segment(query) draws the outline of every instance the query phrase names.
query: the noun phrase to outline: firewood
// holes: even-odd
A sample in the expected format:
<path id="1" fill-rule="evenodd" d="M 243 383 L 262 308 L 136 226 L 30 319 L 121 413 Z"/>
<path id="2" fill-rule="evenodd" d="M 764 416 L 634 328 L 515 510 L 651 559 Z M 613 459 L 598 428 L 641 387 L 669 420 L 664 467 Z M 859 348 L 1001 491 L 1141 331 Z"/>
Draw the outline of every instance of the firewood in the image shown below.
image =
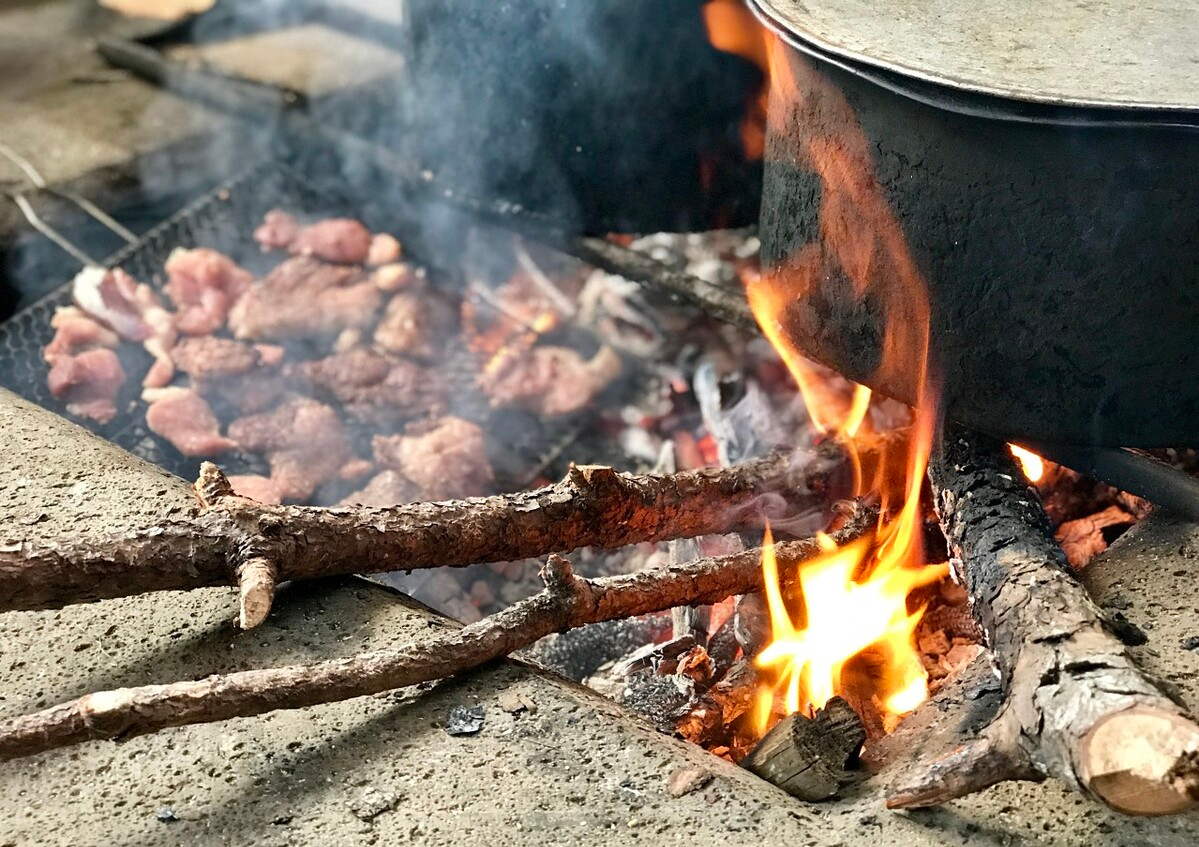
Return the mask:
<path id="1" fill-rule="evenodd" d="M 724 557 L 702 559 L 687 565 L 591 580 L 576 577 L 566 559 L 551 555 L 541 572 L 546 588 L 537 595 L 478 622 L 406 645 L 319 663 L 215 675 L 199 680 L 96 692 L 52 708 L 0 722 L 0 761 L 31 755 L 90 740 L 124 738 L 175 726 L 218 721 L 366 696 L 460 673 L 519 650 L 552 633 L 597 622 L 650 614 L 689 604 L 712 604 L 736 594 L 762 589 L 760 548 Z M 780 564 L 788 575 L 823 549 L 814 539 L 776 544 Z M 871 529 L 876 515 L 869 509 L 860 509 L 833 537 L 840 544 L 848 543 Z"/>
<path id="2" fill-rule="evenodd" d="M 811 719 L 797 712 L 782 719 L 739 764 L 801 800 L 817 801 L 834 797 L 842 787 L 858 778 L 853 769 L 866 738 L 866 732 L 861 720 L 845 700 L 835 696 Z"/>
<path id="3" fill-rule="evenodd" d="M 939 516 L 978 620 L 1001 676 L 1006 701 L 992 724 L 962 746 L 901 776 L 888 791 L 888 805 L 896 809 L 935 805 L 1009 779 L 1041 780 L 1051 775 L 1124 813 L 1149 815 L 1172 814 L 1192 807 L 1198 799 L 1199 725 L 1137 667 L 1120 640 L 1105 628 L 1099 610 L 1069 570 L 1034 491 L 1027 486 L 1002 443 L 957 428 L 947 430 L 929 468 Z"/>
<path id="4" fill-rule="evenodd" d="M 161 590 L 181 590 L 227 584 L 255 587 L 244 601 L 258 611 L 247 616 L 247 625 L 264 618 L 263 593 L 268 586 L 265 568 L 244 569 L 251 557 L 273 565 L 272 582 L 356 573 L 373 573 L 524 559 L 590 546 L 606 548 L 754 528 L 786 511 L 827 510 L 834 499 L 848 493 L 847 468 L 842 448 L 828 441 L 800 462 L 783 453 L 727 469 L 699 470 L 664 476 L 622 474 L 603 466 L 573 466 L 567 478 L 554 485 L 515 494 L 385 508 L 351 507 L 333 509 L 266 505 L 233 495 L 219 470 L 207 464 L 198 483 L 199 512 L 170 516 L 135 533 L 112 537 L 0 538 L 0 611 L 41 609 Z M 202 488 L 216 484 L 220 491 L 205 499 Z"/>

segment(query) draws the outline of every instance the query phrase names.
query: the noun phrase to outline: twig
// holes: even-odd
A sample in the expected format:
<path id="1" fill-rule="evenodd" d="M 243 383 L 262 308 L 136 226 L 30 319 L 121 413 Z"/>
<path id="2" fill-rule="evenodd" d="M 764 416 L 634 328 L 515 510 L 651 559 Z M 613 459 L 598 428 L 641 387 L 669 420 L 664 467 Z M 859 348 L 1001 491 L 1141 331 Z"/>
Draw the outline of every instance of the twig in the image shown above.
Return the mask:
<path id="1" fill-rule="evenodd" d="M 762 587 L 759 549 L 724 557 L 703 559 L 685 565 L 593 580 L 575 577 L 567 560 L 551 555 L 541 573 L 547 587 L 539 594 L 474 624 L 409 645 L 320 663 L 216 675 L 200 680 L 97 692 L 43 711 L 0 722 L 0 761 L 31 755 L 89 740 L 125 738 L 174 726 L 218 721 L 370 695 L 460 673 L 520 650 L 548 634 L 597 622 L 652 613 L 687 604 L 708 604 Z M 822 550 L 813 539 L 779 544 L 775 551 L 784 567 L 793 569 Z M 874 515 L 862 508 L 833 537 L 843 544 L 871 529 Z"/>
<path id="2" fill-rule="evenodd" d="M 1199 726 L 1151 680 L 1139 670 L 1117 637 L 1105 629 L 1098 609 L 1068 569 L 1035 493 L 1027 486 L 1001 443 L 961 430 L 951 430 L 928 468 L 939 515 L 953 553 L 964 565 L 964 583 L 999 670 L 1006 700 L 995 720 L 975 738 L 953 752 L 902 776 L 888 792 L 889 806 L 907 808 L 939 804 L 1006 780 L 1057 778 L 1123 812 L 1133 814 L 1173 814 L 1193 806 L 1199 798 L 1196 784 Z"/>
<path id="3" fill-rule="evenodd" d="M 751 529 L 800 510 L 827 510 L 835 498 L 848 494 L 849 482 L 841 447 L 829 442 L 802 458 L 781 454 L 728 469 L 691 471 L 670 476 L 625 475 L 603 466 L 575 466 L 561 483 L 527 492 L 493 497 L 379 508 L 355 507 L 336 509 L 264 505 L 220 491 L 203 498 L 201 512 L 170 518 L 128 535 L 85 539 L 70 537 L 0 542 L 0 611 L 46 608 L 155 591 L 266 581 L 260 568 L 242 578 L 242 566 L 253 557 L 273 563 L 276 581 L 360 573 L 373 573 L 531 558 L 588 546 L 613 548 L 629 544 Z M 207 465 L 198 484 L 203 488 L 225 478 L 214 466 Z"/>

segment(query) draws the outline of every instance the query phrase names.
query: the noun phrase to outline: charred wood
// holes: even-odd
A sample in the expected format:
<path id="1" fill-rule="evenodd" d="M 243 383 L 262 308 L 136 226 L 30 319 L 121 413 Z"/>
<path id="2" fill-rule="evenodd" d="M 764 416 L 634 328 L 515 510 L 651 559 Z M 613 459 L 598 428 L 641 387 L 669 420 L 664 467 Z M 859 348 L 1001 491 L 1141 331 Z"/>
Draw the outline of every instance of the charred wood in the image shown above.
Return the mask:
<path id="1" fill-rule="evenodd" d="M 835 697 L 811 718 L 795 712 L 781 720 L 741 762 L 743 767 L 800 799 L 808 801 L 817 801 L 832 798 L 844 787 L 857 779 L 856 767 L 859 753 L 866 738 L 866 730 L 857 714 L 844 699 Z"/>
<path id="2" fill-rule="evenodd" d="M 1192 807 L 1199 798 L 1194 780 L 1199 725 L 1136 666 L 1120 639 L 1105 627 L 1099 610 L 1070 572 L 1034 491 L 1027 486 L 1001 442 L 951 427 L 928 467 L 938 513 L 970 600 L 1000 674 L 1005 701 L 997 717 L 981 733 L 953 751 L 902 775 L 889 789 L 888 805 L 901 808 L 936 805 L 1010 779 L 1041 780 L 1051 775 L 1123 812 L 1131 814 L 1173 814 Z"/>
<path id="3" fill-rule="evenodd" d="M 593 623 L 653 613 L 688 604 L 711 604 L 735 594 L 761 589 L 760 549 L 725 557 L 704 559 L 682 566 L 592 580 L 576 577 L 566 559 L 552 555 L 542 570 L 544 591 L 484 620 L 404 646 L 319 663 L 241 672 L 191 681 L 99 692 L 32 714 L 0 722 L 0 760 L 18 758 L 90 740 L 125 738 L 174 726 L 219 721 L 365 696 L 457 674 L 510 654 L 549 634 Z M 802 563 L 819 554 L 821 547 L 813 540 L 780 543 L 775 550 L 781 566 L 793 573 Z M 846 543 L 871 529 L 874 515 L 865 508 L 833 535 L 839 543 Z"/>

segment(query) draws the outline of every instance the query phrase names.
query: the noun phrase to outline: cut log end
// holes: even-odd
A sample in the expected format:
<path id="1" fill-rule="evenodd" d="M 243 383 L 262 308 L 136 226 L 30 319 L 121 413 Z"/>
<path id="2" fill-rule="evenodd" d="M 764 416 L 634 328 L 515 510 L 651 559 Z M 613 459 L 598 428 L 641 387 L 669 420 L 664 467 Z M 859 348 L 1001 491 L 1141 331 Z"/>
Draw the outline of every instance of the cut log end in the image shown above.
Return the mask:
<path id="1" fill-rule="evenodd" d="M 844 699 L 834 697 L 813 719 L 795 713 L 781 720 L 741 762 L 743 767 L 800 799 L 808 801 L 824 800 L 835 796 L 842 787 L 855 780 L 856 775 L 852 769 L 867 735 L 860 719 Z"/>
<path id="2" fill-rule="evenodd" d="M 272 562 L 265 558 L 257 557 L 250 559 L 239 568 L 239 627 L 244 630 L 252 629 L 265 621 L 272 606 L 276 584 L 276 570 Z"/>
<path id="3" fill-rule="evenodd" d="M 1179 813 L 1195 806 L 1199 798 L 1199 726 L 1181 715 L 1153 707 L 1136 707 L 1106 716 L 1096 723 L 1082 740 L 1080 777 L 1085 786 L 1101 800 L 1121 812 L 1134 815 L 1166 815 Z"/>

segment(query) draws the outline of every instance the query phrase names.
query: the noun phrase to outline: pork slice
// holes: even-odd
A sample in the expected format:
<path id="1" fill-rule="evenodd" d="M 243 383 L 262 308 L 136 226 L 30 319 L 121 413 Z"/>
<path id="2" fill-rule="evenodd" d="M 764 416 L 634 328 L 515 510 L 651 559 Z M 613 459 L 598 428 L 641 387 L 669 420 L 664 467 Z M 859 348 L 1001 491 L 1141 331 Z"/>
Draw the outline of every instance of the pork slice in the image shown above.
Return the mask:
<path id="1" fill-rule="evenodd" d="M 584 408 L 621 373 L 622 365 L 619 355 L 606 345 L 589 361 L 571 349 L 546 345 L 533 350 L 480 379 L 480 387 L 488 396 L 493 406 L 517 406 L 548 416 L 568 414 Z"/>
<path id="2" fill-rule="evenodd" d="M 243 295 L 230 310 L 229 325 L 236 338 L 248 340 L 280 340 L 335 335 L 346 328 L 361 328 L 373 323 L 382 302 L 382 295 L 356 268 L 330 265 L 305 256 L 286 260 Z"/>
<path id="3" fill-rule="evenodd" d="M 115 352 L 107 348 L 97 348 L 74 355 L 62 355 L 57 357 L 53 363 L 48 376 L 48 387 L 53 396 L 65 402 L 68 413 L 92 419 L 102 424 L 107 423 L 116 415 L 116 397 L 126 378 L 125 373 Z"/>
<path id="4" fill-rule="evenodd" d="M 151 336 L 152 329 L 142 316 L 143 308 L 137 298 L 138 283 L 126 272 L 120 268 L 106 269 L 92 266 L 86 267 L 77 274 L 72 283 L 72 295 L 76 304 L 88 315 L 110 327 L 124 340 L 140 342 Z"/>
<path id="5" fill-rule="evenodd" d="M 259 367 L 262 363 L 261 353 L 253 345 L 236 340 L 211 336 L 200 336 L 181 339 L 173 350 L 175 366 L 193 378 L 200 380 L 242 374 Z"/>
<path id="6" fill-rule="evenodd" d="M 265 454 L 271 470 L 270 478 L 276 484 L 283 499 L 304 500 L 310 497 L 319 485 L 337 476 L 353 457 L 347 436 L 336 412 L 328 406 L 308 398 L 295 398 L 271 411 L 238 419 L 229 426 L 228 433 L 243 449 Z"/>
<path id="7" fill-rule="evenodd" d="M 494 483 L 494 474 L 487 455 L 484 432 L 475 424 L 457 417 L 446 416 L 419 427 L 411 427 L 404 434 L 391 436 L 377 435 L 371 441 L 376 460 L 382 466 L 401 473 L 418 487 L 424 499 L 438 500 L 483 495 Z"/>
<path id="8" fill-rule="evenodd" d="M 368 259 L 372 243 L 372 234 L 361 222 L 346 218 L 336 218 L 319 221 L 301 229 L 288 248 L 293 254 L 318 257 L 327 261 L 343 264 L 362 264 Z"/>
<path id="9" fill-rule="evenodd" d="M 90 349 L 101 348 L 115 349 L 121 340 L 117 333 L 95 320 L 75 306 L 59 307 L 51 318 L 51 326 L 56 330 L 54 338 L 43 350 L 43 360 L 52 365 L 61 356 L 73 356 Z"/>
<path id="10" fill-rule="evenodd" d="M 279 487 L 271 478 L 258 475 L 230 475 L 228 479 L 236 495 L 249 498 L 263 504 L 276 505 L 282 503 L 282 494 Z"/>
<path id="11" fill-rule="evenodd" d="M 388 304 L 386 311 L 375 330 L 374 343 L 383 350 L 393 353 L 424 358 L 432 357 L 444 348 L 445 341 L 455 331 L 456 313 L 444 297 L 421 288 L 398 292 Z"/>
<path id="12" fill-rule="evenodd" d="M 389 469 L 374 476 L 364 488 L 344 498 L 338 505 L 345 506 L 356 505 L 372 507 L 385 507 L 414 502 L 419 494 L 417 487 L 409 480 L 397 471 Z"/>
<path id="13" fill-rule="evenodd" d="M 387 233 L 380 233 L 373 236 L 370 243 L 365 263 L 372 266 L 378 266 L 398 262 L 403 254 L 402 246 L 399 240 Z"/>
<path id="14" fill-rule="evenodd" d="M 188 335 L 206 335 L 220 328 L 226 321 L 230 307 L 251 285 L 254 276 L 220 252 L 206 248 L 184 249 L 179 247 L 170 254 L 164 267 L 169 277 L 165 289 L 168 297 L 178 310 L 176 322 L 179 331 Z"/>
<path id="15" fill-rule="evenodd" d="M 218 455 L 236 447 L 236 442 L 220 435 L 220 424 L 208 404 L 198 392 L 190 388 L 173 387 L 158 390 L 146 413 L 146 421 L 150 430 L 167 440 L 183 454 L 190 457 L 209 457 Z"/>
<path id="16" fill-rule="evenodd" d="M 295 394 L 277 371 L 263 368 L 228 376 L 194 380 L 195 387 L 205 396 L 214 400 L 218 398 L 244 415 L 251 415 L 273 408 Z"/>
<path id="17" fill-rule="evenodd" d="M 264 251 L 288 249 L 299 233 L 301 227 L 295 217 L 288 213 L 278 209 L 272 209 L 266 213 L 262 224 L 257 227 L 253 234 L 254 240 L 259 243 Z"/>

